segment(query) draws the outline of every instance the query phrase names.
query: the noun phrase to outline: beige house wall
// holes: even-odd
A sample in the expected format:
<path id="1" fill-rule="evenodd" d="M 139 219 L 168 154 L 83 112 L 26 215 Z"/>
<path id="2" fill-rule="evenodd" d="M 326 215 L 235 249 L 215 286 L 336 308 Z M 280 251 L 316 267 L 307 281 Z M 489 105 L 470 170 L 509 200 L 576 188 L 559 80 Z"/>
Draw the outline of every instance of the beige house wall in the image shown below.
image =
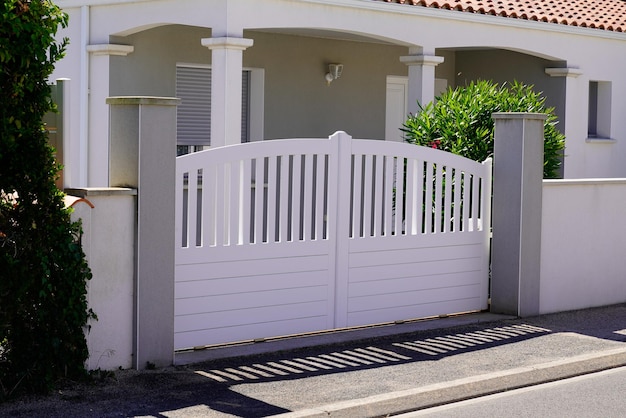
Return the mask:
<path id="1" fill-rule="evenodd" d="M 253 46 L 244 52 L 243 65 L 247 68 L 261 68 L 265 70 L 264 88 L 265 106 L 264 113 L 265 139 L 300 137 L 324 137 L 342 129 L 357 138 L 384 139 L 386 76 L 407 76 L 407 66 L 400 62 L 400 57 L 407 54 L 407 47 L 376 42 L 364 42 L 253 31 L 246 31 L 243 36 L 254 40 Z M 200 44 L 200 39 L 211 37 L 211 29 L 169 24 L 124 37 L 112 37 L 111 43 L 134 45 L 134 52 L 124 57 L 111 57 L 111 96 L 132 95 L 175 96 L 176 64 L 211 64 L 211 52 Z M 448 50 L 440 49 L 435 52 L 446 60 L 436 68 L 436 77 L 447 81 L 448 86 L 453 88 L 477 79 L 489 79 L 499 82 L 518 80 L 533 85 L 547 96 L 547 105 L 556 107 L 560 120 L 564 119 L 564 79 L 547 76 L 545 68 L 556 65 L 548 60 L 516 52 L 496 49 Z M 341 78 L 327 86 L 324 76 L 330 63 L 344 64 L 344 71 Z"/>
<path id="2" fill-rule="evenodd" d="M 250 31 L 243 35 L 254 40 L 254 45 L 244 52 L 244 68 L 265 68 L 265 139 L 296 137 L 324 137 L 338 130 L 345 130 L 356 137 L 380 139 L 384 137 L 386 80 L 387 75 L 407 76 L 407 68 L 398 58 L 407 52 L 405 47 L 381 44 L 256 32 Z M 201 39 L 211 37 L 211 29 L 173 25 L 155 28 L 125 37 L 114 37 L 111 42 L 135 45 L 134 53 L 124 57 L 113 57 L 111 61 L 111 96 L 134 95 L 175 96 L 175 76 L 177 63 L 211 65 L 211 52 L 200 44 Z M 330 63 L 343 63 L 345 68 L 342 77 L 327 87 L 324 77 Z"/>

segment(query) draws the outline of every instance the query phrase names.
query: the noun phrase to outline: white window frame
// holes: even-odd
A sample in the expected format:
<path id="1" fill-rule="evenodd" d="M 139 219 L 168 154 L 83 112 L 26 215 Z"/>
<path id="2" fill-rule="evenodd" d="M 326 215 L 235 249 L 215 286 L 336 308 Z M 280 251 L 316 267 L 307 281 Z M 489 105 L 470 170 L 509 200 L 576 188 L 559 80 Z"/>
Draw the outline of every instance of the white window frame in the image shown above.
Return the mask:
<path id="1" fill-rule="evenodd" d="M 589 80 L 588 110 L 588 128 L 587 137 L 588 141 L 614 141 L 611 139 L 612 85 L 611 81 L 605 81 Z"/>

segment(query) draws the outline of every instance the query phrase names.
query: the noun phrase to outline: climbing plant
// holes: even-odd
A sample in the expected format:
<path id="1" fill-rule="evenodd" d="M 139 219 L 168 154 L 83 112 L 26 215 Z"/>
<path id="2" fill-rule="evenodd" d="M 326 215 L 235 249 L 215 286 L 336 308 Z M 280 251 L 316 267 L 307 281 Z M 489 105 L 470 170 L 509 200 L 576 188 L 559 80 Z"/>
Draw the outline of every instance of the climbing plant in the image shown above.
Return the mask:
<path id="1" fill-rule="evenodd" d="M 437 98 L 436 102 L 425 105 L 419 113 L 410 116 L 402 129 L 408 142 L 445 150 L 481 162 L 493 155 L 494 137 L 494 122 L 491 116 L 493 112 L 522 112 L 543 113 L 547 115 L 544 127 L 544 178 L 553 178 L 557 176 L 562 160 L 566 137 L 555 127 L 558 121 L 553 109 L 545 105 L 545 98 L 530 86 L 517 82 L 499 85 L 490 81 L 483 81 L 470 82 L 467 86 L 449 89 Z"/>
<path id="2" fill-rule="evenodd" d="M 87 308 L 86 284 L 91 275 L 79 242 L 80 225 L 71 221 L 70 211 L 64 207 L 63 193 L 56 188 L 54 181 L 60 168 L 55 162 L 42 121 L 44 114 L 54 108 L 48 80 L 56 62 L 63 56 L 67 41 L 56 41 L 55 36 L 59 27 L 67 26 L 67 16 L 49 0 L 5 0 L 0 6 L 0 401 L 22 392 L 44 392 L 51 389 L 61 378 L 77 378 L 85 375 L 84 364 L 88 354 L 84 331 L 88 318 L 95 315 Z"/>

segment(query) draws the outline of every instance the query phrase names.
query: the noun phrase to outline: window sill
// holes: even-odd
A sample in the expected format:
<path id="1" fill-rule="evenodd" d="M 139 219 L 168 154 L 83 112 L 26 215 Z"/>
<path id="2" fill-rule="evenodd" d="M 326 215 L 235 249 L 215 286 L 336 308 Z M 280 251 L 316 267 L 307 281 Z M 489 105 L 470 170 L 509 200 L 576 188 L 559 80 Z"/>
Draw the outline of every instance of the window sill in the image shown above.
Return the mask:
<path id="1" fill-rule="evenodd" d="M 587 137 L 586 141 L 587 143 L 602 144 L 609 144 L 614 143 L 617 141 L 616 140 L 612 138 L 596 137 Z"/>

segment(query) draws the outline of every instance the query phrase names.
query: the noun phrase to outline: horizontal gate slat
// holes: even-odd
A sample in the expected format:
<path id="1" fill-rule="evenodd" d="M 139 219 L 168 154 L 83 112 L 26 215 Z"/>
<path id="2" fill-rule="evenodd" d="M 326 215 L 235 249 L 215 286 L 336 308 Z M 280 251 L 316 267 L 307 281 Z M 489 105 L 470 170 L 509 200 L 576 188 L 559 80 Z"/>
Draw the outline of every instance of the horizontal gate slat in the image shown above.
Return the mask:
<path id="1" fill-rule="evenodd" d="M 348 315 L 348 320 L 349 326 L 355 326 L 411 319 L 431 317 L 443 314 L 474 311 L 480 309 L 479 297 L 454 300 L 439 300 L 431 298 L 431 302 L 421 303 L 417 300 L 414 304 L 406 306 L 399 306 L 392 308 L 373 311 L 351 312 Z"/>
<path id="2" fill-rule="evenodd" d="M 243 290 L 233 293 L 223 293 L 204 296 L 181 298 L 177 299 L 175 305 L 175 316 L 181 316 L 204 314 L 225 311 L 238 311 L 256 308 L 279 306 L 283 304 L 288 305 L 325 301 L 327 297 L 327 286 L 307 286 L 298 288 L 290 288 L 259 290 L 252 292 Z"/>
<path id="3" fill-rule="evenodd" d="M 468 271 L 439 274 L 435 276 L 428 275 L 408 277 L 403 277 L 386 279 L 382 285 L 380 281 L 370 281 L 352 282 L 350 285 L 350 295 L 355 301 L 362 297 L 370 297 L 385 294 L 401 294 L 407 292 L 415 292 L 436 289 L 442 289 L 472 285 L 478 285 L 481 281 L 481 271 Z M 419 302 L 419 299 L 415 299 L 413 303 Z"/>
<path id="4" fill-rule="evenodd" d="M 200 330 L 194 330 L 186 332 L 177 331 L 175 334 L 175 346 L 179 349 L 189 348 L 211 344 L 219 344 L 236 342 L 241 341 L 249 341 L 258 338 L 263 338 L 269 336 L 275 336 L 286 335 L 319 330 L 327 327 L 325 317 L 314 317 L 285 319 L 279 322 L 267 323 L 253 323 L 234 326 L 232 325 Z M 275 332 L 276 329 L 280 329 L 280 334 Z"/>
<path id="5" fill-rule="evenodd" d="M 284 289 L 305 288 L 313 286 L 328 286 L 329 282 L 327 276 L 323 274 L 318 270 L 307 272 L 305 271 L 297 273 L 289 272 L 271 273 L 270 277 L 255 275 L 232 277 L 222 277 L 210 279 L 193 281 L 177 282 L 175 288 L 177 299 L 183 299 L 211 295 L 219 295 L 235 293 L 240 293 L 244 289 L 249 292 L 255 292 Z"/>
<path id="6" fill-rule="evenodd" d="M 386 279 L 405 277 L 438 276 L 436 275 L 460 272 L 482 271 L 482 260 L 478 257 L 474 258 L 469 258 L 452 260 L 430 261 L 418 263 L 411 263 L 399 265 L 395 268 L 390 268 L 387 266 L 377 266 L 357 268 L 351 268 L 348 281 L 351 283 L 362 281 L 379 281 L 384 289 Z"/>
<path id="7" fill-rule="evenodd" d="M 307 242 L 265 243 L 243 246 L 218 246 L 191 248 L 177 251 L 177 265 L 200 264 L 207 262 L 233 261 L 244 260 L 258 260 L 276 258 L 284 258 L 302 256 L 314 256 L 328 254 L 329 249 L 328 242 L 324 241 L 311 241 Z"/>
<path id="8" fill-rule="evenodd" d="M 321 317 L 326 316 L 326 310 L 327 306 L 325 301 L 314 301 L 303 303 L 266 306 L 246 309 L 244 310 L 230 310 L 192 315 L 175 316 L 175 328 L 178 332 L 182 332 L 220 327 L 236 326 L 254 323 L 260 324 L 280 321 L 287 318 L 292 319 L 300 319 L 314 317 Z"/>
<path id="9" fill-rule="evenodd" d="M 328 264 L 327 255 L 307 257 L 297 257 L 248 260 L 206 263 L 201 265 L 185 265 L 177 266 L 175 271 L 179 282 L 199 280 L 209 280 L 213 278 L 221 278 L 245 276 L 262 276 L 283 273 L 288 273 L 295 274 L 299 272 L 313 271 L 322 272 L 328 270 Z"/>
<path id="10" fill-rule="evenodd" d="M 484 245 L 483 231 L 473 231 L 460 234 L 433 234 L 429 235 L 423 234 L 411 236 L 387 237 L 379 237 L 374 240 L 369 238 L 364 238 L 354 239 L 350 241 L 350 253 L 356 253 L 374 251 L 378 251 L 413 248 L 436 247 L 443 248 L 458 245 Z"/>
<path id="11" fill-rule="evenodd" d="M 471 299 L 478 299 L 480 295 L 479 286 L 478 284 L 463 286 L 457 286 L 453 288 L 432 288 L 400 293 L 386 293 L 360 297 L 351 298 L 349 302 L 349 314 L 359 312 L 375 311 L 385 309 L 393 309 L 404 306 L 420 305 L 420 301 L 428 301 L 428 303 Z M 468 287 L 473 288 L 474 291 L 468 292 Z"/>
<path id="12" fill-rule="evenodd" d="M 351 253 L 349 259 L 349 264 L 351 268 L 378 266 L 393 266 L 401 264 L 452 260 L 462 258 L 480 258 L 482 255 L 482 247 L 478 244 L 472 244 L 470 245 L 460 245 L 448 247 L 433 247 L 411 248 L 384 250 L 377 250 L 365 252 Z"/>

